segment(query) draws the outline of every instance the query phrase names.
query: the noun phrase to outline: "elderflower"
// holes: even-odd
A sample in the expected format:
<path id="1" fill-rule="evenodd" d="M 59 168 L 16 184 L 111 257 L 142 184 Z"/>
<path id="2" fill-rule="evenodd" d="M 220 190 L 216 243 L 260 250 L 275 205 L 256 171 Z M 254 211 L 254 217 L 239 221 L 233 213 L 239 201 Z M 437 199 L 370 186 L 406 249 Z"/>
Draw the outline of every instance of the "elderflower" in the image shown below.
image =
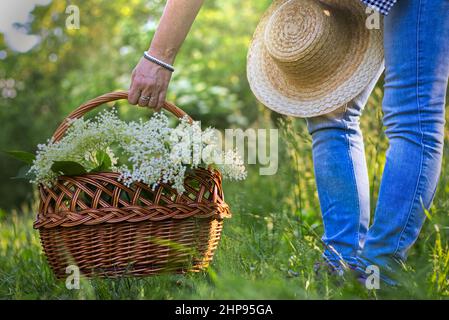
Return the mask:
<path id="1" fill-rule="evenodd" d="M 141 182 L 155 187 L 160 183 L 170 183 L 180 193 L 184 192 L 184 179 L 187 168 L 193 168 L 203 165 L 216 165 L 222 172 L 224 177 L 239 180 L 247 177 L 243 162 L 235 151 L 230 150 L 223 154 L 213 128 L 208 128 L 202 132 L 199 122 L 190 122 L 187 117 L 182 118 L 175 128 L 170 128 L 168 118 L 162 113 L 156 113 L 147 121 L 140 120 L 126 123 L 118 118 L 115 109 L 101 113 L 92 120 L 82 118 L 70 120 L 68 129 L 64 137 L 59 141 L 48 140 L 46 144 L 39 144 L 36 156 L 30 171 L 35 177 L 31 182 L 51 186 L 59 175 L 52 170 L 53 163 L 57 161 L 69 161 L 76 162 L 84 167 L 87 173 L 101 165 L 97 156 L 106 154 L 110 161 L 107 169 L 120 173 L 119 180 L 128 186 L 136 182 Z"/>

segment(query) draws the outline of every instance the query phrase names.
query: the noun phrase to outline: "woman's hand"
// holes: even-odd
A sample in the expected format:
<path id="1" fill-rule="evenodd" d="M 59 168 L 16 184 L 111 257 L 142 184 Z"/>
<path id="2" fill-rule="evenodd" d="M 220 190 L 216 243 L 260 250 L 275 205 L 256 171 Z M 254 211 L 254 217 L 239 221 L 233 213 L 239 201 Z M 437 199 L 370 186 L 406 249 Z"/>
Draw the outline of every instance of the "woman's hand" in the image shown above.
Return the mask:
<path id="1" fill-rule="evenodd" d="M 185 38 L 204 0 L 167 0 L 163 14 L 152 41 L 148 53 L 154 57 L 162 61 L 171 65 L 174 63 L 175 57 Z M 129 103 L 152 107 L 158 110 L 164 105 L 168 85 L 171 77 L 171 72 L 167 69 L 143 58 L 139 62 L 132 73 L 131 85 L 129 90 L 128 99 Z"/>
<path id="2" fill-rule="evenodd" d="M 128 98 L 129 103 L 134 105 L 137 104 L 143 107 L 150 107 L 155 108 L 158 112 L 163 106 L 165 101 L 167 90 L 171 77 L 171 72 L 168 70 L 142 57 L 132 73 L 131 84 L 129 91 Z"/>

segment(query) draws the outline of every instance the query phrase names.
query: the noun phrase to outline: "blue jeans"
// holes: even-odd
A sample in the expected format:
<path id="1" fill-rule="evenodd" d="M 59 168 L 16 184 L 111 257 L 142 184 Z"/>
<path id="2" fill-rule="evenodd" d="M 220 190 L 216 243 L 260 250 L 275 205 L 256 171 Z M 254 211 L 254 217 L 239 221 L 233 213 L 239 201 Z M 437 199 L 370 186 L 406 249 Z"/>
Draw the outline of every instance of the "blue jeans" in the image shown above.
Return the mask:
<path id="1" fill-rule="evenodd" d="M 326 115 L 307 119 L 308 129 L 313 139 L 313 157 L 316 180 L 324 225 L 325 258 L 335 266 L 341 266 L 340 259 L 353 267 L 363 270 L 369 265 L 375 265 L 388 274 L 396 269 L 398 265 L 406 260 L 407 253 L 416 240 L 425 220 L 424 208 L 428 209 L 432 202 L 440 175 L 443 149 L 445 116 L 445 99 L 449 74 L 449 0 L 399 0 L 391 12 L 384 20 L 385 80 L 383 105 L 385 132 L 389 140 L 389 144 L 373 224 L 369 227 L 370 206 L 368 177 L 362 133 L 359 126 L 359 119 L 365 104 L 376 82 L 377 78 L 356 98 L 341 109 Z"/>

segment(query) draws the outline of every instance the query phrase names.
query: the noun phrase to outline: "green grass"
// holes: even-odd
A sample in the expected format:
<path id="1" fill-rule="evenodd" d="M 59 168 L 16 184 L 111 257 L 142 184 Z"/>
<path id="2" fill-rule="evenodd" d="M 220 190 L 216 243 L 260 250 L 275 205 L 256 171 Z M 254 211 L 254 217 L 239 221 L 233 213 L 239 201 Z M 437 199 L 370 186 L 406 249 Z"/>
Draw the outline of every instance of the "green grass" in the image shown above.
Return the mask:
<path id="1" fill-rule="evenodd" d="M 348 275 L 343 281 L 324 275 L 317 277 L 313 271 L 313 263 L 319 260 L 322 250 L 320 239 L 322 228 L 310 154 L 310 140 L 306 133 L 304 121 L 283 121 L 283 131 L 278 174 L 273 176 L 259 176 L 256 167 L 251 167 L 249 177 L 244 183 L 225 183 L 226 200 L 233 210 L 233 218 L 225 221 L 223 237 L 212 264 L 206 272 L 196 274 L 155 276 L 143 278 L 135 278 L 82 280 L 80 290 L 67 290 L 64 282 L 54 278 L 41 250 L 38 234 L 32 227 L 36 207 L 23 207 L 12 212 L 0 212 L 0 298 L 5 299 L 244 299 L 372 299 L 448 298 L 449 293 L 449 214 L 449 149 L 445 148 L 445 159 L 440 186 L 428 219 L 418 242 L 412 250 L 399 289 L 384 287 L 377 291 L 367 291 Z M 379 108 L 375 108 L 380 97 L 378 92 L 372 98 L 365 113 L 362 124 L 366 137 L 366 147 L 374 204 L 376 198 L 387 145 L 379 120 Z M 261 119 L 259 124 L 262 128 L 267 122 Z"/>

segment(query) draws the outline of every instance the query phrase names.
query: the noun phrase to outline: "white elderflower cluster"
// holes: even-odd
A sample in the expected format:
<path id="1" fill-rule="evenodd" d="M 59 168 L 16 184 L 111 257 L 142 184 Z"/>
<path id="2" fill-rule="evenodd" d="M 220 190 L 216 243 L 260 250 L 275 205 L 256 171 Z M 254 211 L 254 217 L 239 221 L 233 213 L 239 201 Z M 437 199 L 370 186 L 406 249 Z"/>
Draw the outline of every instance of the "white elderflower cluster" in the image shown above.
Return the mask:
<path id="1" fill-rule="evenodd" d="M 214 130 L 210 128 L 202 131 L 199 122 L 189 122 L 188 118 L 183 118 L 175 128 L 170 128 L 168 118 L 162 113 L 155 113 L 148 121 L 126 122 L 119 119 L 115 110 L 100 113 L 94 120 L 77 119 L 72 121 L 66 134 L 59 142 L 49 141 L 43 145 L 39 145 L 35 160 L 30 170 L 35 177 L 33 183 L 42 183 L 50 187 L 57 177 L 57 173 L 52 171 L 52 164 L 56 161 L 71 161 L 79 163 L 89 172 L 99 165 L 95 158 L 98 152 L 106 153 L 111 161 L 109 170 L 120 173 L 120 180 L 129 185 L 135 182 L 142 182 L 154 187 L 159 183 L 171 183 L 180 194 L 184 191 L 184 181 L 186 169 L 210 165 L 215 166 L 222 171 L 224 177 L 238 180 L 246 178 L 246 171 L 243 162 L 236 152 L 232 150 L 223 153 Z"/>
<path id="2" fill-rule="evenodd" d="M 108 147 L 121 136 L 126 124 L 118 119 L 116 115 L 116 111 L 112 110 L 101 114 L 93 121 L 81 118 L 70 121 L 70 125 L 64 137 L 60 141 L 55 142 L 51 139 L 47 141 L 47 144 L 40 144 L 36 153 L 36 157 L 29 172 L 34 176 L 32 183 L 42 183 L 48 186 L 52 185 L 57 177 L 57 173 L 53 172 L 51 168 L 55 161 L 72 161 L 81 164 L 88 172 L 96 167 L 96 163 L 92 159 L 98 151 L 103 151 L 112 155 L 111 160 L 115 159 Z M 110 169 L 114 170 L 115 166 Z"/>

